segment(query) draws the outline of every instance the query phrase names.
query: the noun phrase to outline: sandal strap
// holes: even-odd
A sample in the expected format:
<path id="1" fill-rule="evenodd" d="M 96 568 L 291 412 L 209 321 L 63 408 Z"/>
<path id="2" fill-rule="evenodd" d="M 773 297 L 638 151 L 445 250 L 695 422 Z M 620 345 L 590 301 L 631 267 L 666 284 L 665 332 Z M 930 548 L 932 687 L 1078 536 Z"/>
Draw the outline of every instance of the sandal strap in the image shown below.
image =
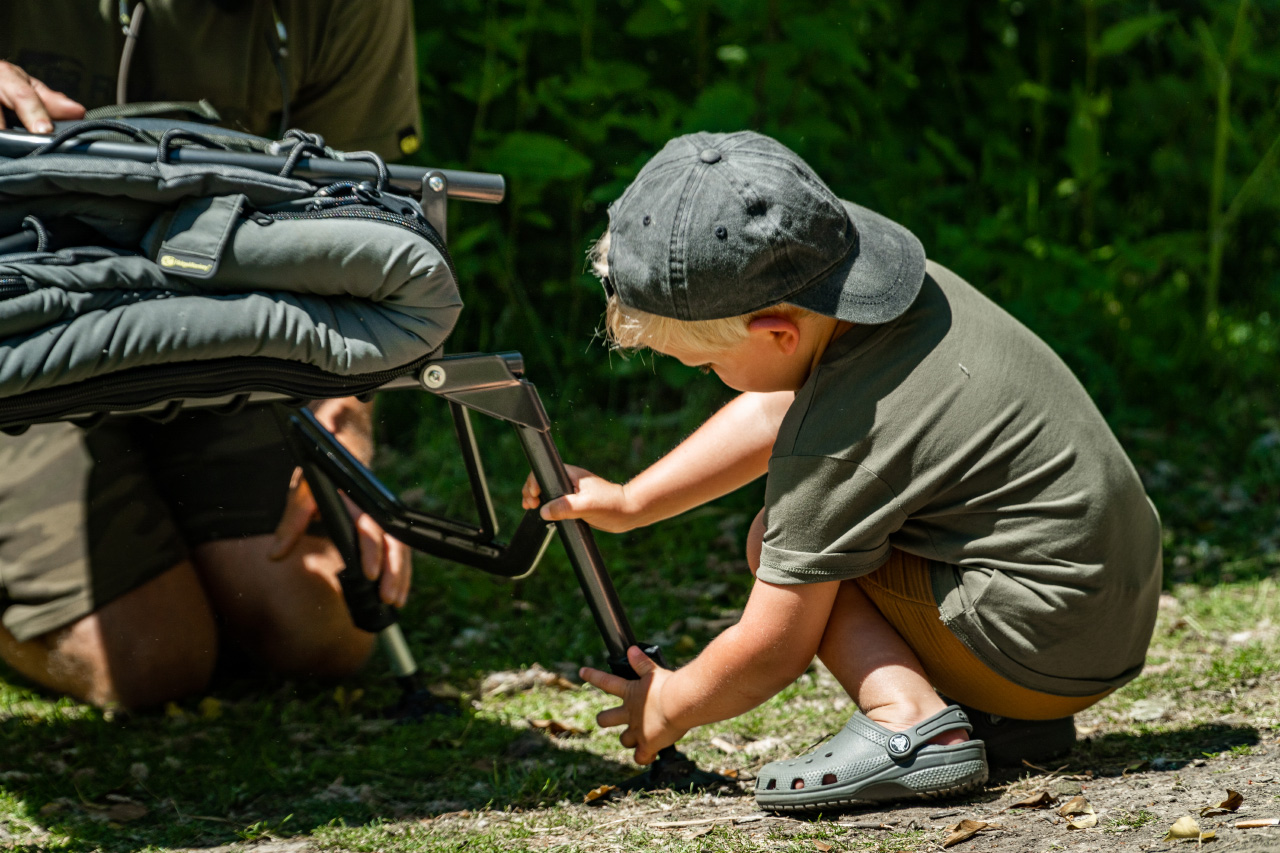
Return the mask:
<path id="1" fill-rule="evenodd" d="M 900 759 L 910 755 L 939 735 L 949 731 L 963 729 L 971 733 L 973 728 L 966 713 L 957 705 L 951 705 L 905 731 L 890 733 L 884 747 L 894 759 Z"/>

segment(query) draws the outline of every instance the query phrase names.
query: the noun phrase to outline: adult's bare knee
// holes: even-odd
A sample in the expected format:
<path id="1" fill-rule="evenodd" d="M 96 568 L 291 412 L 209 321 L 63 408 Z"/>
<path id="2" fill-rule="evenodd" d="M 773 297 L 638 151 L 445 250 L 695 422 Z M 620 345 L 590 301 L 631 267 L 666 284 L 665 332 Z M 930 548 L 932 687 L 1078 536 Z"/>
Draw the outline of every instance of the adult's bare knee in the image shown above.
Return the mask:
<path id="1" fill-rule="evenodd" d="M 0 632 L 0 655 L 22 674 L 49 689 L 101 707 L 115 705 L 131 709 L 151 707 L 199 693 L 207 687 L 216 659 L 216 633 L 211 613 L 190 565 L 184 563 L 114 600 L 86 617 L 35 639 L 20 642 L 7 632 Z"/>
<path id="2" fill-rule="evenodd" d="M 242 620 L 232 638 L 272 670 L 283 675 L 329 678 L 345 677 L 358 671 L 369 658 L 374 644 L 374 635 L 358 630 L 353 623 L 340 598 L 336 603 L 309 613 L 285 606 L 265 606 L 259 610 L 259 624 L 246 625 Z"/>
<path id="3" fill-rule="evenodd" d="M 100 609 L 80 631 L 81 648 L 88 648 L 96 638 L 100 644 L 101 687 L 111 695 L 108 699 L 129 708 L 149 707 L 202 692 L 208 685 L 216 662 L 217 636 L 212 614 L 191 564 L 186 562 Z M 90 697 L 89 701 L 102 704 L 101 697 Z"/>
<path id="4" fill-rule="evenodd" d="M 197 549 L 198 566 L 229 637 L 271 669 L 281 674 L 323 677 L 346 677 L 361 668 L 371 654 L 375 636 L 354 627 L 337 581 L 343 562 L 329 541 L 307 535 L 287 558 L 273 561 L 267 557 L 272 543 L 270 536 L 208 543 Z"/>

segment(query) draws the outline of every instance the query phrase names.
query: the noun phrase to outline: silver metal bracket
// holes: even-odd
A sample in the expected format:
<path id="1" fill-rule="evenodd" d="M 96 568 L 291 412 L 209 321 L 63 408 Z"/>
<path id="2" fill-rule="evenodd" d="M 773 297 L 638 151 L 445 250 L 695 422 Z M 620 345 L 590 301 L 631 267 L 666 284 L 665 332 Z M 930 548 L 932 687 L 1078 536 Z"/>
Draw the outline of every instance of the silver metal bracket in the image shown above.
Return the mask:
<path id="1" fill-rule="evenodd" d="M 550 431 L 550 422 L 533 385 L 523 378 L 523 358 L 517 353 L 497 353 L 493 354 L 462 354 L 442 357 L 427 363 L 418 374 L 422 387 L 433 394 L 494 418 L 545 433 Z"/>
<path id="2" fill-rule="evenodd" d="M 447 213 L 448 179 L 444 172 L 438 169 L 430 169 L 423 175 L 421 185 L 421 204 L 425 217 L 447 244 Z"/>

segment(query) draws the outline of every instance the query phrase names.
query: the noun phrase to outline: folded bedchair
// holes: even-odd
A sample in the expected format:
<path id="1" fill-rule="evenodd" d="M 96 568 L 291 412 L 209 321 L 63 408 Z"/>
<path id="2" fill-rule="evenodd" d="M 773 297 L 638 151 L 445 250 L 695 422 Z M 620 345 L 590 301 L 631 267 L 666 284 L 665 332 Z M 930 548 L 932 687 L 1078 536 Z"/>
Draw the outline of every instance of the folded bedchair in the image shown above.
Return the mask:
<path id="1" fill-rule="evenodd" d="M 469 414 L 474 411 L 513 425 L 543 494 L 552 499 L 572 489 L 542 404 L 517 352 L 442 355 L 442 347 L 462 307 L 444 234 L 447 198 L 500 203 L 505 189 L 500 175 L 386 165 L 372 153 L 332 151 L 318 137 L 294 131 L 273 142 L 217 128 L 152 119 L 65 122 L 50 136 L 0 130 L 0 429 L 13 433 L 40 422 L 70 421 L 90 428 L 105 418 L 139 414 L 164 421 L 186 407 L 235 411 L 247 405 L 270 405 L 316 497 L 323 521 L 346 563 L 341 586 L 356 625 L 378 635 L 407 697 L 414 696 L 416 667 L 392 609 L 362 575 L 354 525 L 338 494 L 344 492 L 393 536 L 420 551 L 510 578 L 531 572 L 552 537 L 558 532 L 616 672 L 634 678 L 625 656 L 635 637 L 587 525 L 579 521 L 547 522 L 528 510 L 507 542 L 501 539 Z M 316 399 L 367 394 L 390 388 L 419 390 L 448 402 L 476 505 L 478 524 L 409 509 L 319 423 L 304 405 Z M 685 764 L 672 748 L 663 755 L 669 765 Z"/>

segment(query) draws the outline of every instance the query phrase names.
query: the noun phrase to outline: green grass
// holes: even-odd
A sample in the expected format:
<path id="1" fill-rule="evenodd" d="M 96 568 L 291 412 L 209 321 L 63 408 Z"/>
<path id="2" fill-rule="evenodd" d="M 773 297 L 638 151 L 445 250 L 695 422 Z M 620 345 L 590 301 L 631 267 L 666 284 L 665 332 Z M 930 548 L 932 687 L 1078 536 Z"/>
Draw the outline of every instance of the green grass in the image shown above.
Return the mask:
<path id="1" fill-rule="evenodd" d="M 1104 829 L 1111 832 L 1122 832 L 1140 828 L 1158 819 L 1155 815 L 1143 809 L 1136 812 L 1121 812 L 1108 819 L 1104 825 Z"/>
<path id="2" fill-rule="evenodd" d="M 649 827 L 703 795 L 661 794 L 628 801 L 630 812 L 654 812 L 616 824 L 617 804 L 582 806 L 587 791 L 626 780 L 636 769 L 612 732 L 597 731 L 593 717 L 613 701 L 591 689 L 542 687 L 501 697 L 478 695 L 485 674 L 540 664 L 551 670 L 603 662 L 601 645 L 567 561 L 555 545 L 532 578 L 506 582 L 425 557 L 416 562 L 415 593 L 402 621 L 428 681 L 463 693 L 462 715 L 394 726 L 378 716 L 398 695 L 379 662 L 345 685 L 224 676 L 213 687 L 214 704 L 187 703 L 173 713 L 111 714 L 43 695 L 14 675 L 0 672 L 0 849 L 69 851 L 164 850 L 303 836 L 326 848 L 379 851 L 506 850 L 540 849 L 552 839 L 564 850 L 642 849 L 812 852 L 819 840 L 838 850 L 910 851 L 939 841 L 930 831 L 856 832 L 831 823 L 719 824 L 705 834 Z M 1195 530 L 1167 512 L 1167 555 L 1207 555 L 1169 587 L 1145 674 L 1080 717 L 1098 731 L 1077 749 L 1075 761 L 1103 773 L 1160 761 L 1182 763 L 1248 754 L 1262 729 L 1276 725 L 1278 632 L 1267 622 L 1280 600 L 1273 554 L 1254 550 L 1242 521 Z M 657 528 L 598 539 L 638 636 L 660 642 L 674 665 L 689 659 L 741 607 L 751 580 L 741 559 L 742 539 L 762 495 L 758 486 Z M 703 768 L 749 773 L 766 761 L 797 753 L 842 727 L 850 702 L 825 670 L 815 667 L 776 697 L 735 720 L 693 731 L 680 746 Z M 608 419 L 589 411 L 564 413 L 560 427 L 566 458 L 615 477 L 633 473 L 694 426 L 716 401 L 686 411 Z M 459 512 L 467 497 L 460 465 L 453 465 L 444 420 L 393 409 L 386 412 L 382 473 L 390 485 L 431 510 Z M 506 432 L 480 422 L 494 492 L 510 528 L 525 467 Z M 587 735 L 554 740 L 531 729 L 528 721 L 548 719 L 585 729 Z M 1130 717 L 1139 700 L 1168 704 L 1169 715 L 1144 722 Z M 755 810 L 748 797 L 725 795 L 716 813 L 743 815 Z M 1110 818 L 1112 832 L 1145 825 L 1152 817 L 1142 811 Z M 755 747 L 729 754 L 711 742 L 716 736 Z M 145 806 L 145 816 L 118 821 L 121 806 Z M 1201 582 L 1225 566 L 1236 572 L 1234 581 Z M 1277 518 L 1275 506 L 1250 508 L 1251 517 Z M 1200 500 L 1153 491 L 1157 503 Z"/>

